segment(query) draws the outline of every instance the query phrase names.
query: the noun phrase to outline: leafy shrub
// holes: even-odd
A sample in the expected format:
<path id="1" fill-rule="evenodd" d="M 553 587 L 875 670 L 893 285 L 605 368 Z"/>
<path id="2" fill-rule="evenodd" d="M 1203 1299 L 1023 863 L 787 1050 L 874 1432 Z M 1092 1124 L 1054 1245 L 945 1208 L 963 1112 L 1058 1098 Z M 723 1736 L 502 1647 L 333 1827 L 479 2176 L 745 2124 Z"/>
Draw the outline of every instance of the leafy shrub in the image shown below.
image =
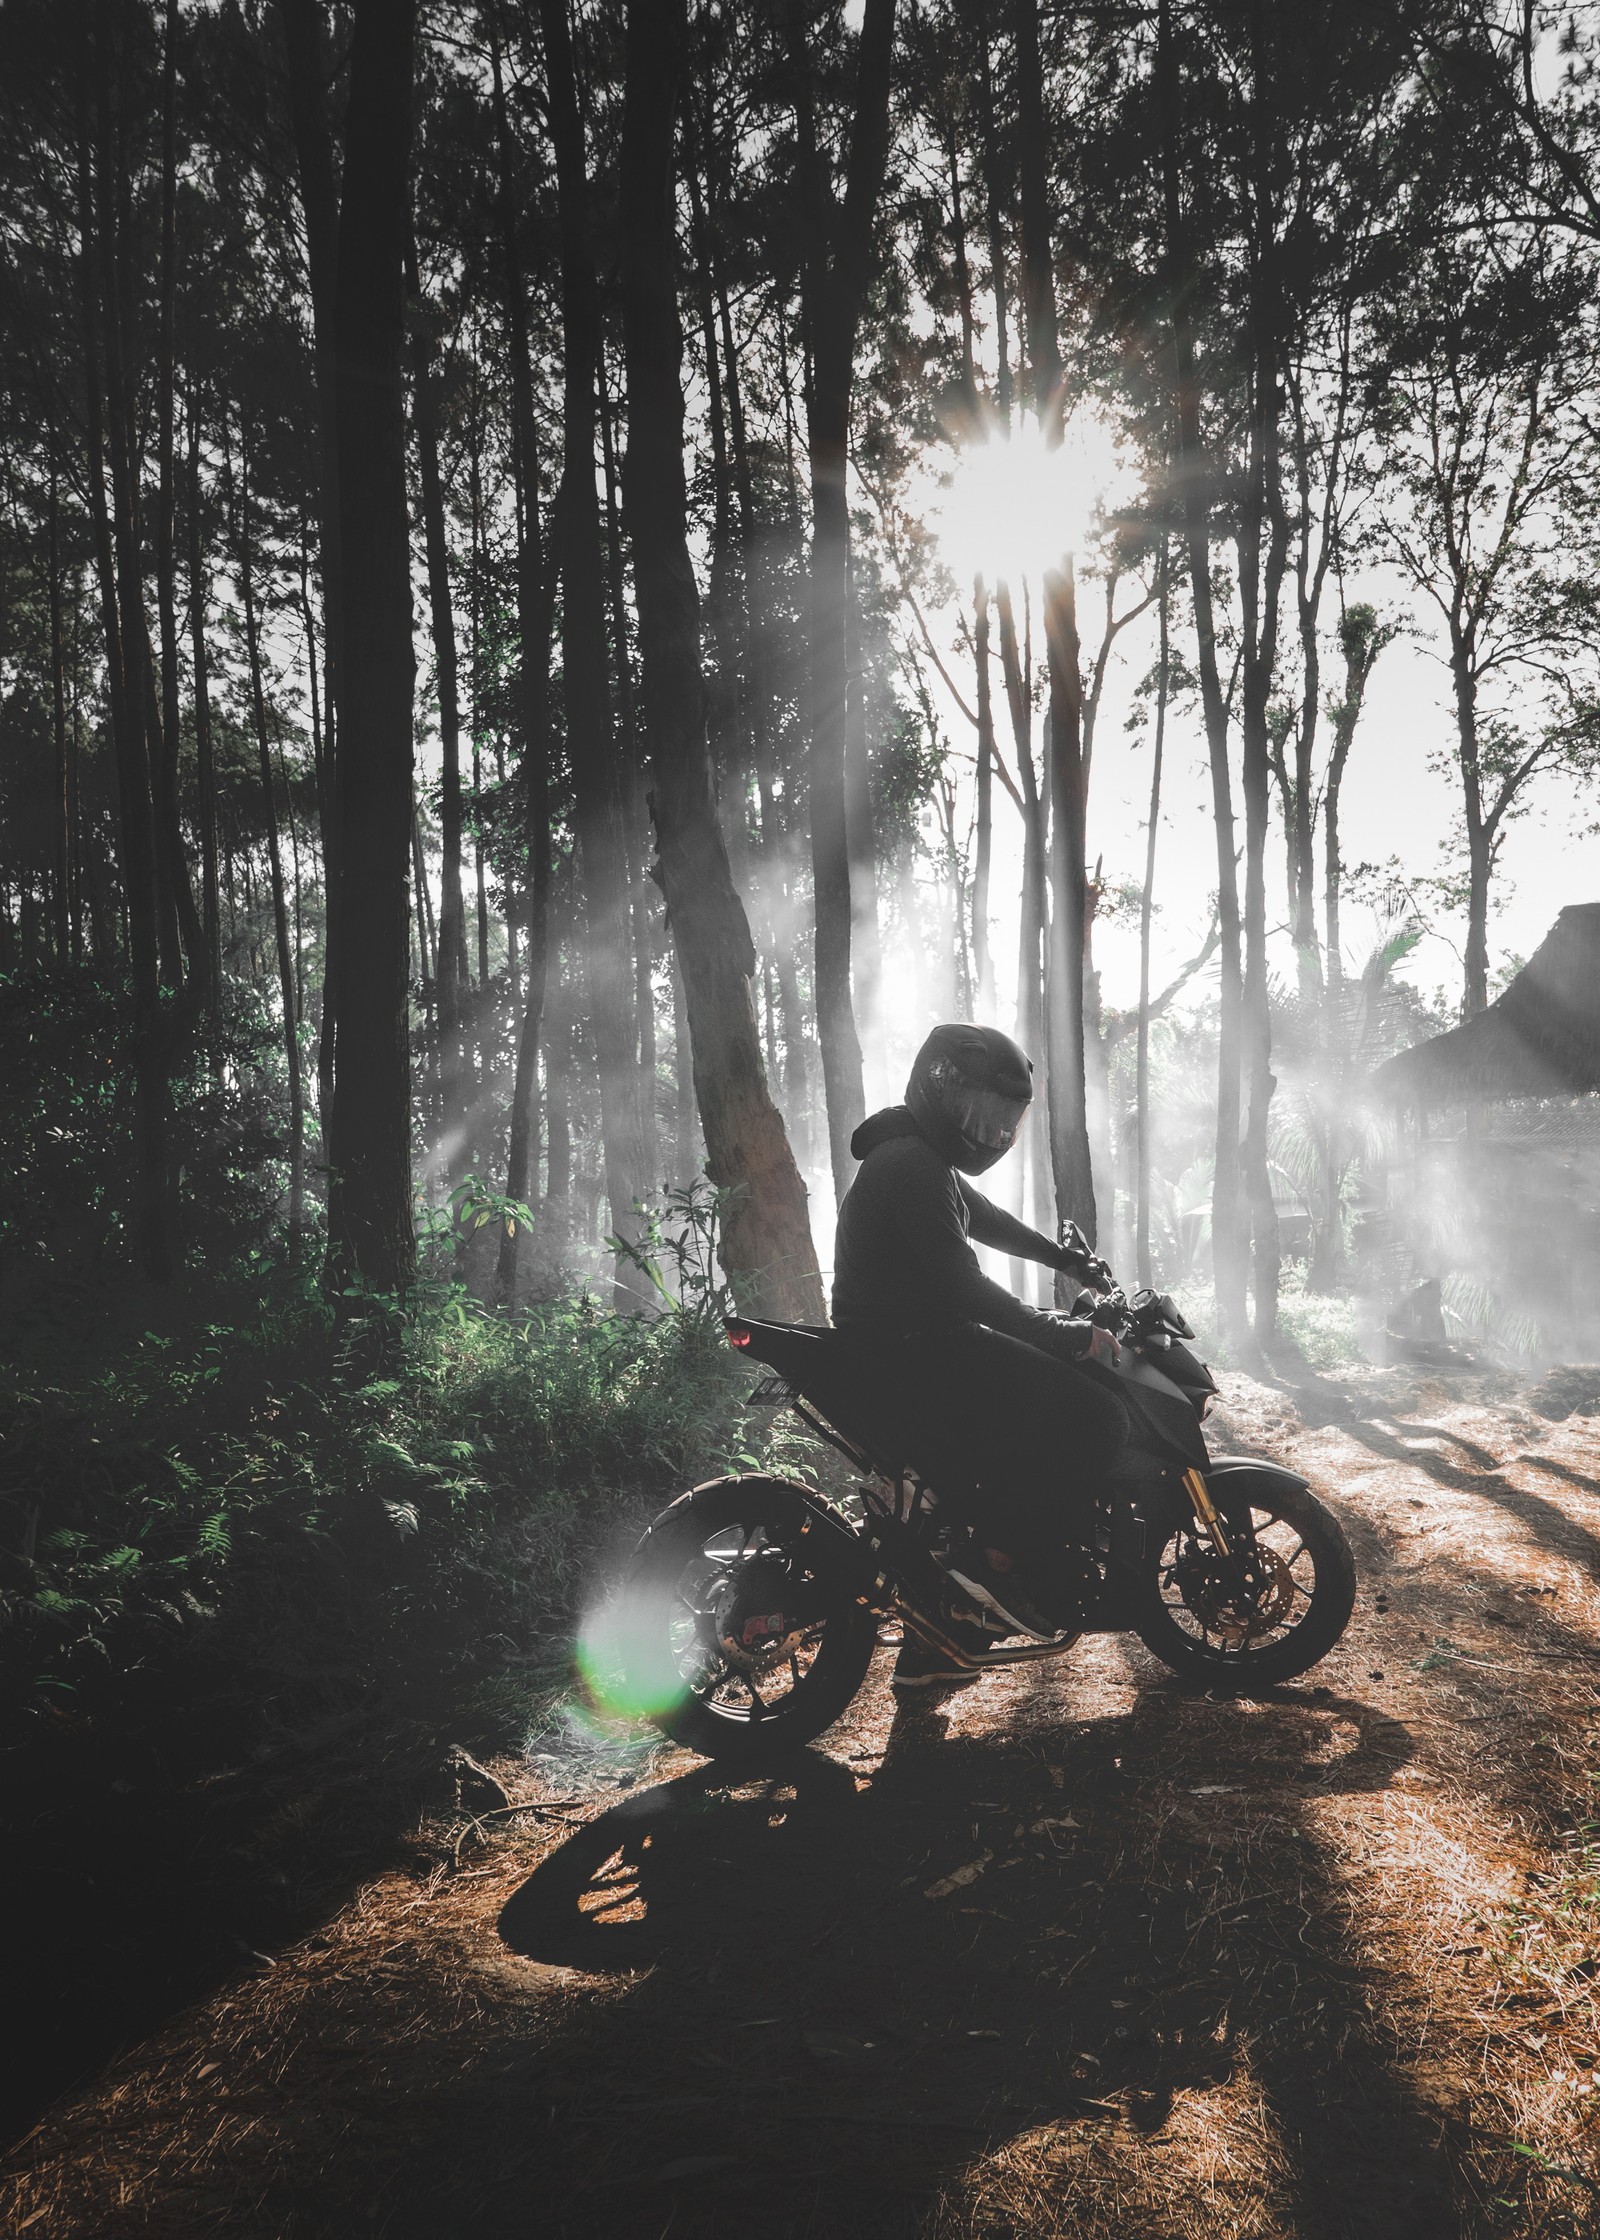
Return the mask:
<path id="1" fill-rule="evenodd" d="M 1286 1287 L 1279 1299 L 1279 1326 L 1284 1335 L 1293 1342 L 1310 1368 L 1317 1370 L 1340 1368 L 1365 1363 L 1368 1358 L 1357 1333 L 1355 1301 L 1350 1297 L 1311 1293 Z"/>
<path id="2" fill-rule="evenodd" d="M 458 1290 L 437 1289 L 398 1324 L 376 1367 L 359 1324 L 341 1334 L 326 1304 L 290 1270 L 276 1270 L 251 1291 L 215 1291 L 173 1329 L 86 1330 L 72 1343 L 17 1331 L 0 1376 L 0 1722 L 13 1724 L 45 1703 L 104 1710 L 134 1666 L 196 1659 L 286 1691 L 354 1685 L 393 1661 L 459 1664 L 520 1653 L 572 1608 L 594 1551 L 683 1485 L 735 1468 L 807 1465 L 796 1429 L 746 1404 L 751 1371 L 706 1315 L 615 1316 L 580 1293 L 512 1318 L 490 1314 Z"/>
<path id="3" fill-rule="evenodd" d="M 79 1269 L 122 1256 L 128 1181 L 135 1171 L 129 996 L 125 984 L 82 965 L 0 975 L 0 1258 L 13 1278 L 19 1268 L 63 1263 Z M 171 1148 L 175 1168 L 180 1247 L 189 1260 L 216 1265 L 263 1245 L 276 1216 L 286 1182 L 287 1101 L 278 1032 L 255 990 L 232 984 L 206 1048 L 192 1037 L 171 1055 Z M 167 1030 L 181 1044 L 181 1026 L 169 1006 Z"/>

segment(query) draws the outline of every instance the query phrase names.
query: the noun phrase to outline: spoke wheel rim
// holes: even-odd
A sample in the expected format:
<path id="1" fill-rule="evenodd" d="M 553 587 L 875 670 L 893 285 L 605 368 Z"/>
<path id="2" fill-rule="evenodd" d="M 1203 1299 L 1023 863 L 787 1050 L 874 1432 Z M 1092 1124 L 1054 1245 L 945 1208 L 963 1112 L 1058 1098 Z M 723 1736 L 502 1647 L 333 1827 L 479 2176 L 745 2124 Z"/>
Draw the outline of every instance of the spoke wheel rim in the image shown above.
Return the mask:
<path id="1" fill-rule="evenodd" d="M 816 1573 L 803 1554 L 762 1518 L 737 1519 L 710 1530 L 686 1552 L 671 1585 L 672 1609 L 668 1626 L 670 1654 L 682 1685 L 706 1713 L 730 1724 L 750 1727 L 774 1721 L 798 1696 L 815 1671 L 826 1641 L 828 1619 L 816 1619 L 790 1627 L 768 1648 L 739 1658 L 730 1653 L 718 1629 L 738 1607 L 741 1568 L 762 1558 L 781 1559 L 787 1567 L 784 1592 L 816 1590 Z"/>
<path id="2" fill-rule="evenodd" d="M 1309 1615 L 1318 1588 L 1315 1555 L 1303 1533 L 1291 1521 L 1259 1503 L 1249 1511 L 1251 1549 L 1263 1560 L 1250 1562 L 1251 1573 L 1259 1574 L 1248 1615 L 1222 1598 L 1236 1587 L 1222 1577 L 1224 1564 L 1189 1525 L 1170 1534 L 1157 1564 L 1157 1598 L 1170 1626 L 1196 1653 L 1222 1663 L 1242 1663 L 1289 1640 Z M 1266 1622 L 1262 1624 L 1260 1604 L 1267 1602 Z M 1243 1518 L 1225 1520 L 1231 1527 L 1243 1523 Z"/>

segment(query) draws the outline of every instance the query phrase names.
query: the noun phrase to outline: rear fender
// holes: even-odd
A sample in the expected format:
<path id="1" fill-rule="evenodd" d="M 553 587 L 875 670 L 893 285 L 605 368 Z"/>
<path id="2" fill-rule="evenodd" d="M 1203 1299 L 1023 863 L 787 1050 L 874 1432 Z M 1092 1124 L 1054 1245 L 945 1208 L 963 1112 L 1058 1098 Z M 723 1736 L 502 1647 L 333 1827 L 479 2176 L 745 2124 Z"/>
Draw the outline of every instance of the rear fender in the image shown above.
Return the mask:
<path id="1" fill-rule="evenodd" d="M 641 1551 L 654 1535 L 697 1503 L 710 1508 L 717 1496 L 736 1488 L 759 1489 L 787 1528 L 796 1530 L 802 1538 L 824 1541 L 857 1593 L 872 1596 L 878 1572 L 871 1553 L 856 1532 L 819 1497 L 801 1483 L 761 1473 L 734 1474 L 706 1482 L 678 1496 L 652 1522 L 638 1545 Z"/>

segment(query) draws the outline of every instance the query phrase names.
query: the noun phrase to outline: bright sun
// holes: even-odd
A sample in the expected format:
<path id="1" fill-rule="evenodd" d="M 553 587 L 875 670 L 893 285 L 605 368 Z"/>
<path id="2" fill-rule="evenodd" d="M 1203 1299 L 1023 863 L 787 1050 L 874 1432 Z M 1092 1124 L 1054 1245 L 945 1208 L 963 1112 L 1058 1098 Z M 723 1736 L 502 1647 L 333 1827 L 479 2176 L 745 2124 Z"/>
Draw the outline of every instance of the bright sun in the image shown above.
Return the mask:
<path id="1" fill-rule="evenodd" d="M 992 580 L 1037 580 L 1070 552 L 1082 552 L 1098 511 L 1114 499 L 1129 476 L 1107 429 L 1098 421 L 1080 413 L 1069 425 L 1059 447 L 1047 449 L 1037 422 L 1023 422 L 964 448 L 937 506 L 939 541 L 947 562 L 960 577 L 983 573 Z"/>

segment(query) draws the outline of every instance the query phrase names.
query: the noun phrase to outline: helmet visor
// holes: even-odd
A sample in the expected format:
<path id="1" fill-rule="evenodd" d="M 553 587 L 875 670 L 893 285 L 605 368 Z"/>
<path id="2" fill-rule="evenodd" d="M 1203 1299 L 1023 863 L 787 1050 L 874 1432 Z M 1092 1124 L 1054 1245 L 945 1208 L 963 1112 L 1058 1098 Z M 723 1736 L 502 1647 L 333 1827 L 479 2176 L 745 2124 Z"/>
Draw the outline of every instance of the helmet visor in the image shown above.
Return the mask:
<path id="1" fill-rule="evenodd" d="M 961 1136 L 971 1143 L 998 1155 L 1012 1147 L 1032 1098 L 969 1085 L 955 1078 L 945 1089 L 945 1104 L 949 1119 Z"/>

